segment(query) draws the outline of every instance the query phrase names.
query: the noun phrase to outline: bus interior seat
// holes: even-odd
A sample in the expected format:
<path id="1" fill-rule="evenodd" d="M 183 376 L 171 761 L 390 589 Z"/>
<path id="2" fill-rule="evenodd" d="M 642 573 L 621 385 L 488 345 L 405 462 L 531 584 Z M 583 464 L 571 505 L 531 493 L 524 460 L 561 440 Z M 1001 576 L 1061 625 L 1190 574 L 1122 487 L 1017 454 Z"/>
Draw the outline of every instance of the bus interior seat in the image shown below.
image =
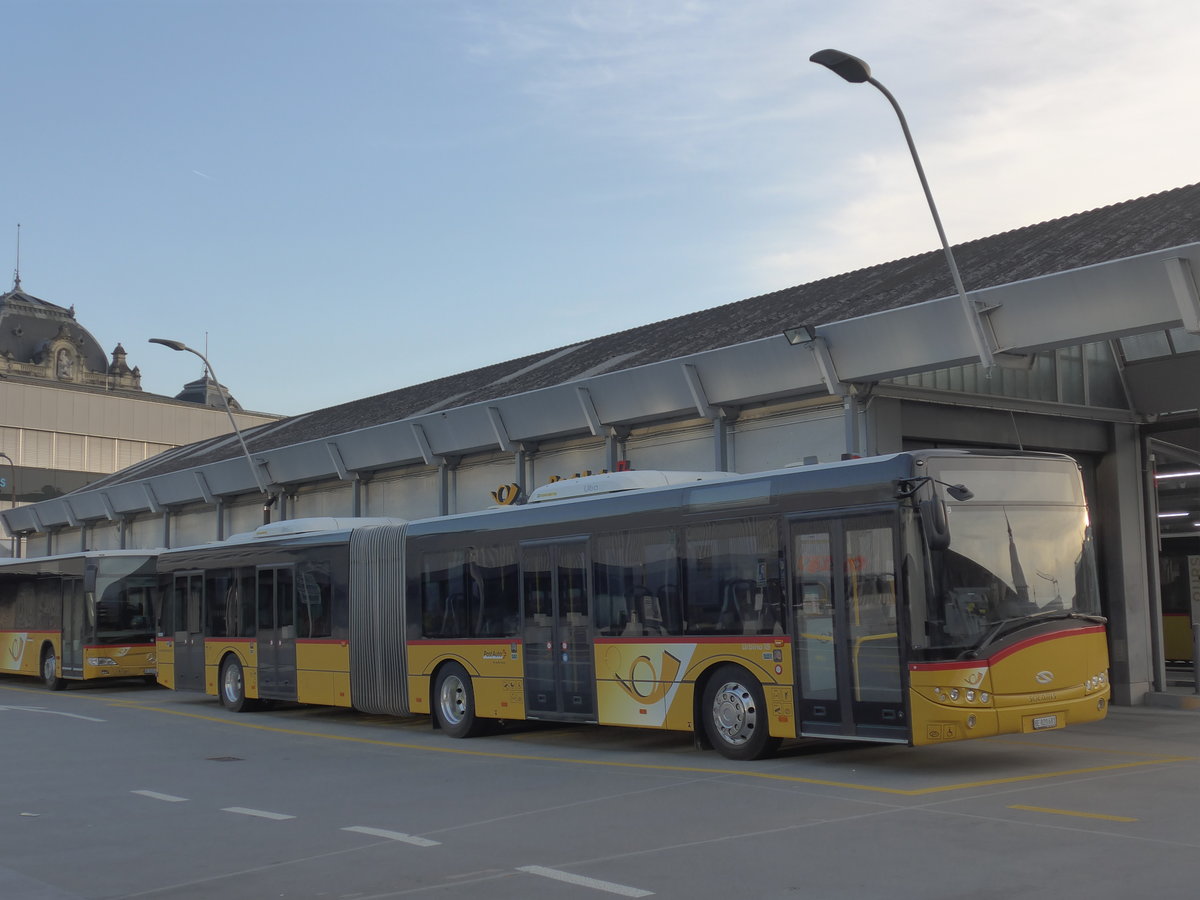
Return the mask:
<path id="1" fill-rule="evenodd" d="M 755 583 L 748 579 L 732 579 L 726 583 L 717 623 L 718 630 L 725 632 L 741 632 L 750 627 L 757 627 L 757 612 L 754 608 L 755 592 Z"/>
<path id="2" fill-rule="evenodd" d="M 638 586 L 633 589 L 631 606 L 636 612 L 641 623 L 644 634 L 655 635 L 661 635 L 666 633 L 664 626 L 662 611 L 657 595 L 644 586 Z"/>

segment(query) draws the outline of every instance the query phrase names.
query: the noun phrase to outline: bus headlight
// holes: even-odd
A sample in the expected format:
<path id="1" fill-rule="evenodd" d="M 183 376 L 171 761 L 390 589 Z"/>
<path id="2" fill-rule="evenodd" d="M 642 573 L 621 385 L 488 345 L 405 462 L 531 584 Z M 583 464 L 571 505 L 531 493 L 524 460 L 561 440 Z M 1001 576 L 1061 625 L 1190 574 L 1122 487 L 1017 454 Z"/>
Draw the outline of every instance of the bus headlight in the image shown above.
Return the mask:
<path id="1" fill-rule="evenodd" d="M 949 692 L 950 699 L 953 701 L 959 700 L 960 692 L 958 688 L 952 688 Z"/>
<path id="2" fill-rule="evenodd" d="M 968 689 L 966 692 L 966 700 L 969 702 L 975 702 L 976 698 L 976 691 L 972 689 Z"/>
<path id="3" fill-rule="evenodd" d="M 115 666 L 116 662 L 112 658 L 106 657 L 92 657 L 87 659 L 88 665 L 97 666 Z"/>

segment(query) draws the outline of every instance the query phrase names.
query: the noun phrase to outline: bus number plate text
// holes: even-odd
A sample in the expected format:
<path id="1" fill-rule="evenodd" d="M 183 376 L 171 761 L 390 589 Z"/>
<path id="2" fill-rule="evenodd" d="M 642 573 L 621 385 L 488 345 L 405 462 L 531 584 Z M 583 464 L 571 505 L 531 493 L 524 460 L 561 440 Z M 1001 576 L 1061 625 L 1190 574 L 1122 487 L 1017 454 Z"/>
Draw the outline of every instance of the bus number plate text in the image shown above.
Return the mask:
<path id="1" fill-rule="evenodd" d="M 1033 730 L 1052 729 L 1058 726 L 1058 715 L 1044 715 L 1046 716 L 1034 717 L 1032 723 Z"/>

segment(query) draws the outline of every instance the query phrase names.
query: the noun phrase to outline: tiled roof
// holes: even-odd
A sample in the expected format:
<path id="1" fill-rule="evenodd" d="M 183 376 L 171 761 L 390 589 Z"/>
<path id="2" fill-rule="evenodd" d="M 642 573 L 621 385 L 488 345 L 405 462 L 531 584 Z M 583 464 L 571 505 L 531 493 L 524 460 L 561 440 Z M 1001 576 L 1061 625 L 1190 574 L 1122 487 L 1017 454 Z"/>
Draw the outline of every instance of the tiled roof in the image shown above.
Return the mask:
<path id="1" fill-rule="evenodd" d="M 293 417 L 244 433 L 251 452 L 260 452 L 398 420 L 432 410 L 481 402 L 547 387 L 587 375 L 629 368 L 768 337 L 798 323 L 827 323 L 952 295 L 955 291 L 941 249 L 658 322 Z M 1200 184 L 1171 190 L 956 245 L 955 254 L 967 291 L 971 291 L 1200 241 Z M 236 456 L 241 450 L 226 437 L 190 446 L 188 453 L 170 453 L 91 485 L 108 484 L 184 469 Z"/>

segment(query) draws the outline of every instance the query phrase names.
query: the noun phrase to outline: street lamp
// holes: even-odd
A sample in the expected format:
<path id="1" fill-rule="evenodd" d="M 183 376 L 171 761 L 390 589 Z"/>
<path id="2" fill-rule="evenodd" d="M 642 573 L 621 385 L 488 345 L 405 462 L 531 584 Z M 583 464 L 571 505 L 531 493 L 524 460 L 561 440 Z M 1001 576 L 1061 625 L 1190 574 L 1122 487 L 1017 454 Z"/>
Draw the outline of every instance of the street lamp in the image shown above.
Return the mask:
<path id="1" fill-rule="evenodd" d="M 967 296 L 949 243 L 947 239 L 931 192 L 905 117 L 896 99 L 884 85 L 871 76 L 870 67 L 865 61 L 839 50 L 826 49 L 811 55 L 810 61 L 824 66 L 850 83 L 869 83 L 879 90 L 891 104 L 897 115 L 905 137 L 944 251 L 955 287 L 958 293 L 971 337 L 981 364 L 986 368 L 992 367 L 995 362 L 989 341 L 983 330 L 977 310 Z"/>
<path id="2" fill-rule="evenodd" d="M 148 342 L 162 345 L 177 351 L 184 351 L 192 353 L 201 359 L 205 366 L 207 375 L 216 383 L 217 390 L 222 400 L 234 432 L 237 437 L 259 490 L 265 495 L 269 493 L 266 488 L 256 465 L 251 457 L 241 431 L 234 418 L 226 396 L 212 366 L 203 354 L 179 341 L 159 338 L 151 338 Z"/>
<path id="3" fill-rule="evenodd" d="M 7 453 L 0 451 L 0 458 L 6 460 L 10 469 L 10 500 L 11 508 L 15 509 L 17 505 L 17 496 L 15 488 L 15 463 Z M 15 533 L 12 536 L 12 556 L 15 558 L 18 554 L 18 543 L 19 539 Z"/>

